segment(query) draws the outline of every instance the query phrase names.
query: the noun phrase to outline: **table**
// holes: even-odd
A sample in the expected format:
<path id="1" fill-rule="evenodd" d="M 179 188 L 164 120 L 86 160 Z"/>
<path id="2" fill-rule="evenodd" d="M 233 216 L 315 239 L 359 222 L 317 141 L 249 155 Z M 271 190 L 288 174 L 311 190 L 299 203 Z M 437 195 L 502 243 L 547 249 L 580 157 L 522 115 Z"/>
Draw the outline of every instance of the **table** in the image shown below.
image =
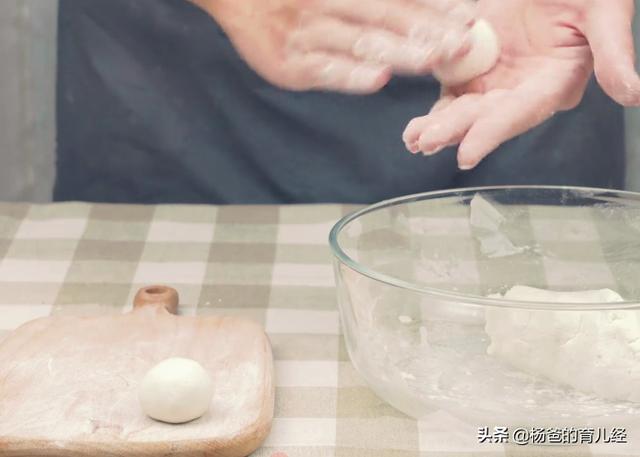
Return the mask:
<path id="1" fill-rule="evenodd" d="M 276 374 L 276 408 L 272 434 L 255 457 L 369 456 L 373 457 L 574 456 L 607 455 L 585 448 L 557 449 L 478 444 L 478 425 L 473 426 L 439 413 L 421 422 L 408 418 L 381 401 L 366 387 L 350 363 L 341 336 L 335 296 L 333 273 L 327 239 L 332 224 L 355 207 L 339 205 L 283 206 L 202 206 L 172 205 L 150 206 L 66 203 L 44 205 L 0 204 L 0 337 L 26 321 L 45 315 L 119 313 L 129 309 L 134 292 L 141 286 L 160 282 L 175 287 L 181 293 L 182 314 L 223 314 L 247 317 L 263 324 L 273 344 Z M 616 455 L 631 455 L 619 447 Z"/>

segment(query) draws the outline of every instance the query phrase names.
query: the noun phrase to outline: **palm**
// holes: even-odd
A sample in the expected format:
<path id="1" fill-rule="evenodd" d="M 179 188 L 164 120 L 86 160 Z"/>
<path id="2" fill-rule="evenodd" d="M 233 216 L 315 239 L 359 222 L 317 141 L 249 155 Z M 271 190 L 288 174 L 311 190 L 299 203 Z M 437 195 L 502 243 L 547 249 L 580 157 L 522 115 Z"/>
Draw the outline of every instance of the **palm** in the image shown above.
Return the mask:
<path id="1" fill-rule="evenodd" d="M 490 21 L 501 39 L 502 51 L 498 64 L 488 73 L 461 86 L 443 88 L 443 97 L 429 115 L 415 119 L 408 126 L 404 137 L 408 148 L 413 152 L 435 153 L 446 146 L 460 143 L 459 162 L 462 169 L 472 168 L 485 156 L 505 141 L 545 121 L 556 112 L 573 108 L 580 102 L 593 70 L 594 58 L 590 42 L 580 30 L 586 26 L 580 20 L 585 4 L 602 0 L 565 0 L 561 1 L 535 0 L 479 0 L 481 15 Z M 626 6 L 613 14 L 619 14 L 621 10 L 633 11 L 628 0 L 618 0 L 616 6 Z M 626 37 L 624 45 L 630 46 Z M 604 80 L 610 75 L 600 75 Z"/>
<path id="2" fill-rule="evenodd" d="M 564 7 L 552 6 L 546 0 L 512 0 L 508 3 L 491 0 L 481 0 L 480 7 L 484 15 L 491 21 L 500 37 L 502 44 L 502 54 L 498 65 L 488 74 L 472 82 L 466 89 L 484 92 L 494 89 L 514 89 L 526 82 L 546 76 L 546 72 L 553 72 L 553 79 L 560 80 L 564 84 L 583 86 L 588 78 L 592 68 L 592 56 L 586 39 L 571 23 L 573 12 L 569 2 Z M 544 85 L 548 85 L 550 81 L 546 80 Z"/>

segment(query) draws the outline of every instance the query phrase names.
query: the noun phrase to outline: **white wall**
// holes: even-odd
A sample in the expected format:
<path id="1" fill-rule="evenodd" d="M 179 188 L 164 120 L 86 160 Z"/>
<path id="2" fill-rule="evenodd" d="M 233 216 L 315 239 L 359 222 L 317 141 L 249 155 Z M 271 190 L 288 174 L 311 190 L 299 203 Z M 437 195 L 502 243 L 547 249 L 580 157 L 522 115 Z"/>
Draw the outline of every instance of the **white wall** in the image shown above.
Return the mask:
<path id="1" fill-rule="evenodd" d="M 57 0 L 0 0 L 0 201 L 46 201 L 50 199 L 54 175 L 55 123 L 55 52 L 57 17 Z M 628 173 L 627 184 L 630 189 L 640 191 L 640 109 L 627 111 Z M 637 39 L 640 51 L 640 32 Z"/>
<path id="2" fill-rule="evenodd" d="M 0 200 L 46 201 L 50 199 L 54 175 L 55 123 L 55 57 L 57 0 L 0 0 Z"/>

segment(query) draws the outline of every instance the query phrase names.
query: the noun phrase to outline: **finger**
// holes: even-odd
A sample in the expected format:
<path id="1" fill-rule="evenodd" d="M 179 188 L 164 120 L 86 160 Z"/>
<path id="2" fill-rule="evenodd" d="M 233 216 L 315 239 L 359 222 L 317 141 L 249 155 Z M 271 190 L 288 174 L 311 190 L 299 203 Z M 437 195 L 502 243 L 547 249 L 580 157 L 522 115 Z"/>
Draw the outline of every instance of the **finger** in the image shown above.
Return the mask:
<path id="1" fill-rule="evenodd" d="M 389 31 L 356 26 L 347 22 L 327 17 L 321 17 L 305 23 L 290 35 L 288 44 L 291 49 L 306 52 L 315 52 L 340 53 L 365 62 L 392 66 L 396 72 L 413 73 L 424 72 L 432 68 L 438 59 L 438 55 L 422 46 L 414 45 L 410 42 Z"/>
<path id="2" fill-rule="evenodd" d="M 476 120 L 480 114 L 480 105 L 479 100 L 483 97 L 478 94 L 468 94 L 458 98 L 446 107 L 431 116 L 431 121 L 425 127 L 418 141 L 418 148 L 426 155 L 433 155 L 447 147 L 456 144 L 460 142 Z"/>
<path id="3" fill-rule="evenodd" d="M 458 153 L 458 161 L 460 169 L 469 170 L 476 167 L 479 162 L 503 143 L 525 132 L 547 120 L 558 110 L 568 106 L 567 100 L 574 97 L 568 94 L 568 90 L 576 90 L 569 85 L 574 82 L 572 79 L 550 82 L 548 73 L 536 77 L 524 84 L 513 90 L 498 91 L 488 94 L 482 101 L 482 114 L 468 131 L 460 145 Z M 584 86 L 575 92 L 583 93 Z"/>
<path id="4" fill-rule="evenodd" d="M 420 152 L 418 145 L 419 138 L 427 122 L 429 116 L 440 111 L 450 105 L 455 99 L 455 97 L 450 95 L 442 95 L 440 99 L 434 104 L 428 114 L 424 116 L 412 119 L 405 128 L 403 135 L 403 140 L 407 149 L 414 154 Z"/>
<path id="5" fill-rule="evenodd" d="M 426 116 L 417 117 L 411 120 L 405 128 L 402 136 L 406 149 L 413 154 L 416 154 L 420 152 L 419 141 L 420 136 L 425 127 L 428 123 L 429 119 L 429 115 L 424 115 Z"/>
<path id="6" fill-rule="evenodd" d="M 468 33 L 470 26 L 470 21 L 460 20 L 458 16 L 446 14 L 428 7 L 423 3 L 411 2 L 401 3 L 382 0 L 368 0 L 365 8 L 360 0 L 322 0 L 317 2 L 316 7 L 323 14 L 343 19 L 358 25 L 376 28 L 383 28 L 393 32 L 420 45 L 435 48 L 441 48 L 440 52 L 450 60 L 471 45 L 471 39 Z"/>
<path id="7" fill-rule="evenodd" d="M 479 101 L 482 96 L 478 94 L 466 94 L 433 111 L 427 116 L 418 119 L 407 127 L 407 137 L 410 151 L 421 151 L 426 155 L 433 155 L 450 145 L 457 144 L 464 136 L 479 115 Z"/>
<path id="8" fill-rule="evenodd" d="M 436 11 L 462 23 L 472 21 L 475 19 L 477 12 L 477 7 L 474 0 L 419 0 L 417 1 L 432 10 Z"/>
<path id="9" fill-rule="evenodd" d="M 640 106 L 640 79 L 634 67 L 635 56 L 632 27 L 634 8 L 633 0 L 617 0 L 613 6 L 610 2 L 594 2 L 594 6 L 587 16 L 583 32 L 588 40 L 594 56 L 595 71 L 598 82 L 609 96 L 621 104 L 627 106 Z"/>
<path id="10" fill-rule="evenodd" d="M 437 113 L 438 112 L 449 106 L 449 105 L 457 98 L 452 95 L 443 95 L 433 106 L 429 114 Z"/>
<path id="11" fill-rule="evenodd" d="M 296 90 L 309 90 L 313 89 L 332 90 L 357 94 L 364 94 L 376 92 L 386 85 L 392 76 L 389 67 L 381 65 L 363 64 L 343 56 L 325 53 L 315 52 L 296 55 L 290 58 L 283 69 L 283 73 L 289 80 L 289 86 Z"/>
<path id="12" fill-rule="evenodd" d="M 454 97 L 450 96 L 443 96 L 435 103 L 428 114 L 428 115 L 412 119 L 405 128 L 402 136 L 406 149 L 413 154 L 417 154 L 420 150 L 418 143 L 419 138 L 429 115 L 443 109 L 453 101 Z"/>

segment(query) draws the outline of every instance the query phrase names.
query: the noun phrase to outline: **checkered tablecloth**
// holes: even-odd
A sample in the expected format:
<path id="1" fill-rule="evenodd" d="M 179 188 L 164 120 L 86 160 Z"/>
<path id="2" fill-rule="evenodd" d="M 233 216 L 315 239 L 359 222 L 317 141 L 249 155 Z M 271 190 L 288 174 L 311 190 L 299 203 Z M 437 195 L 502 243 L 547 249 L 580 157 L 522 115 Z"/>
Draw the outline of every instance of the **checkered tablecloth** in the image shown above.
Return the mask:
<path id="1" fill-rule="evenodd" d="M 180 291 L 183 314 L 221 314 L 245 316 L 263 324 L 273 344 L 276 374 L 276 407 L 272 433 L 256 457 L 279 455 L 307 457 L 315 456 L 428 457 L 579 456 L 602 455 L 585 448 L 525 448 L 477 444 L 478 424 L 466 424 L 441 412 L 419 423 L 388 406 L 367 388 L 350 363 L 341 336 L 327 236 L 332 224 L 354 208 L 338 205 L 304 206 L 169 206 L 97 205 L 75 203 L 42 205 L 0 204 L 0 339 L 25 321 L 48 315 L 80 315 L 123 312 L 129 309 L 133 295 L 139 287 L 153 283 L 169 284 Z"/>

